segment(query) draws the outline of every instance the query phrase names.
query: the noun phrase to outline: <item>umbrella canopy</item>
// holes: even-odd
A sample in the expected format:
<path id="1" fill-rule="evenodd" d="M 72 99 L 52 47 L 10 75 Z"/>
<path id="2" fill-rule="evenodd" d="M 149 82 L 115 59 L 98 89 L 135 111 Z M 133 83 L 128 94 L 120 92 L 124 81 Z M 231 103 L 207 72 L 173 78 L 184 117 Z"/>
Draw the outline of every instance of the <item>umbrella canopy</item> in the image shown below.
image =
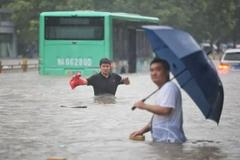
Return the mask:
<path id="1" fill-rule="evenodd" d="M 220 118 L 222 110 L 223 104 L 224 95 L 222 83 L 218 75 L 214 65 L 211 61 L 202 50 L 196 42 L 189 33 L 166 26 L 143 26 L 144 29 L 150 42 L 151 46 L 157 57 L 164 59 L 169 63 L 171 71 L 181 87 L 184 89 L 196 104 L 207 119 L 211 119 L 219 123 Z"/>

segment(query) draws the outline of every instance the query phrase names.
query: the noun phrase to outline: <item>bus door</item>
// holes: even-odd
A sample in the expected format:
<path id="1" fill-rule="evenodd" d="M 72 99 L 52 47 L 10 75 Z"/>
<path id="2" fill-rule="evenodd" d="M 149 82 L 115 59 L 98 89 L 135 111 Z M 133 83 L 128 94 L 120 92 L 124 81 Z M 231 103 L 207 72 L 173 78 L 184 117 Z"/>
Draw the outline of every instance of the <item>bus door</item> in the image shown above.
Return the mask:
<path id="1" fill-rule="evenodd" d="M 129 41 L 128 45 L 129 43 L 128 48 L 128 64 L 129 68 L 128 69 L 129 73 L 135 73 L 136 71 L 136 63 L 137 59 L 136 48 L 136 29 L 132 28 L 130 29 L 128 29 L 128 43 Z"/>

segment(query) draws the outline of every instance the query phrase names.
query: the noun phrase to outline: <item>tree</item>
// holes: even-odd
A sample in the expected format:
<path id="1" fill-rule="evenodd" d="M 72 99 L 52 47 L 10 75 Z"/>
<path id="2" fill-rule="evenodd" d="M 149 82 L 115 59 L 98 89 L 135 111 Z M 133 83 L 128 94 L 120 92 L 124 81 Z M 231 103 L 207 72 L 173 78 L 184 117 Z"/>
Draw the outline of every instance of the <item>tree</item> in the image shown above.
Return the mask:
<path id="1" fill-rule="evenodd" d="M 209 40 L 213 43 L 232 40 L 235 42 L 240 39 L 239 32 L 240 34 L 240 4 L 239 0 L 160 0 L 108 0 L 54 0 L 50 1 L 46 0 L 0 0 L 2 6 L 9 8 L 14 11 L 12 18 L 16 25 L 20 52 L 23 55 L 28 45 L 33 42 L 37 43 L 38 39 L 38 24 L 39 14 L 44 11 L 69 10 L 91 10 L 115 12 L 121 12 L 134 13 L 149 16 L 160 17 L 160 24 L 172 26 L 188 31 L 200 42 L 205 40 Z"/>

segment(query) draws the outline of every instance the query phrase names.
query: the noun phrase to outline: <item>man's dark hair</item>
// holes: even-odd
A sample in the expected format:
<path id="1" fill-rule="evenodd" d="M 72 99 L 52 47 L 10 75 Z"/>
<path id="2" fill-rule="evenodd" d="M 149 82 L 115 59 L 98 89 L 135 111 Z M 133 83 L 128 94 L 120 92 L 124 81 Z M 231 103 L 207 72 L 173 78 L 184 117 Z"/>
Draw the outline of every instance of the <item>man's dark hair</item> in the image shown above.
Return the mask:
<path id="1" fill-rule="evenodd" d="M 102 58 L 99 63 L 100 67 L 102 64 L 111 64 L 111 60 L 110 60 L 107 58 Z"/>
<path id="2" fill-rule="evenodd" d="M 169 72 L 170 70 L 170 66 L 168 62 L 166 60 L 162 59 L 155 57 L 157 58 L 155 58 L 151 61 L 150 66 L 155 63 L 159 63 L 162 64 L 163 68 L 167 71 Z"/>

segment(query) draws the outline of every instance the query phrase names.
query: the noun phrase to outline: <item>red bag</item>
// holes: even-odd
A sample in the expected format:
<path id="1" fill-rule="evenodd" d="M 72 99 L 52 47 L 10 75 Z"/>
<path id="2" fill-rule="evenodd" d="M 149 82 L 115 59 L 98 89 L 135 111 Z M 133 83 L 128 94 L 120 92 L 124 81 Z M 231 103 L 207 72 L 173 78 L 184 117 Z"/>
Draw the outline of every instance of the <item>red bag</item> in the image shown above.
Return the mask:
<path id="1" fill-rule="evenodd" d="M 73 76 L 69 83 L 72 89 L 73 89 L 78 86 L 81 85 L 85 85 L 86 84 L 86 80 L 84 79 L 79 78 L 81 77 L 81 74 L 78 72 L 77 74 Z"/>

